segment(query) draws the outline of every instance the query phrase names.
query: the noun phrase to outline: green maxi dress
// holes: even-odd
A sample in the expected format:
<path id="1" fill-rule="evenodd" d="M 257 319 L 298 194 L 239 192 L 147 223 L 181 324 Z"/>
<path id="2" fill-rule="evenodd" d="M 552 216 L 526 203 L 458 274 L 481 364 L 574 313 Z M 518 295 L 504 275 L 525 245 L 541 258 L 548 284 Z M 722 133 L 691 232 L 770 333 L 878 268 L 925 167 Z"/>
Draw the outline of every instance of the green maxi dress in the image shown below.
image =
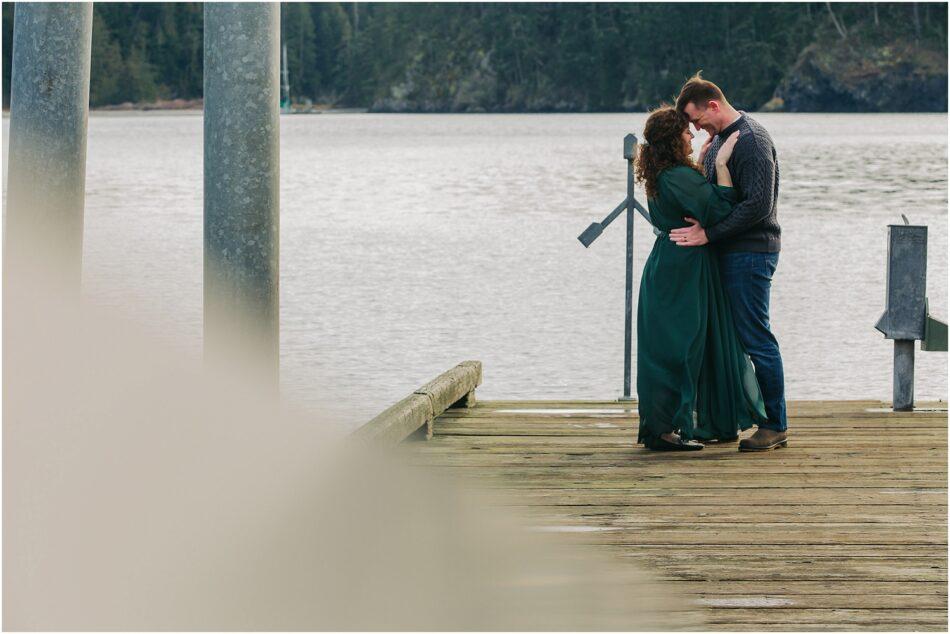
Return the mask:
<path id="1" fill-rule="evenodd" d="M 683 217 L 695 218 L 706 228 L 728 216 L 737 199 L 734 189 L 709 183 L 699 172 L 687 166 L 675 166 L 658 174 L 657 197 L 647 199 L 651 221 L 664 234 L 658 236 L 643 269 L 638 306 L 637 390 L 640 423 L 638 441 L 649 445 L 664 432 L 678 432 L 683 439 L 720 440 L 736 438 L 739 431 L 766 420 L 764 404 L 751 362 L 738 338 L 728 300 L 722 287 L 716 254 L 709 245 L 698 247 L 681 247 L 670 241 L 667 233 L 672 229 L 688 226 Z"/>

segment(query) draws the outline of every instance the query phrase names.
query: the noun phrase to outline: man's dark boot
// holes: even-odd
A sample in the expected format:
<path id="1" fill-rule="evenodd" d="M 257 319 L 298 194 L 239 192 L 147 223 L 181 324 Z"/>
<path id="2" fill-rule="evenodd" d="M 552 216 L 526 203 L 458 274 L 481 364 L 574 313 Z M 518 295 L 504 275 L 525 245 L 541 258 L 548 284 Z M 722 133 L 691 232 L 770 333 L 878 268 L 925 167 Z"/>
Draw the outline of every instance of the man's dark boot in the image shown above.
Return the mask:
<path id="1" fill-rule="evenodd" d="M 759 427 L 751 437 L 741 440 L 739 444 L 739 451 L 768 451 L 778 447 L 787 447 L 787 432 L 783 431 L 781 432 Z"/>

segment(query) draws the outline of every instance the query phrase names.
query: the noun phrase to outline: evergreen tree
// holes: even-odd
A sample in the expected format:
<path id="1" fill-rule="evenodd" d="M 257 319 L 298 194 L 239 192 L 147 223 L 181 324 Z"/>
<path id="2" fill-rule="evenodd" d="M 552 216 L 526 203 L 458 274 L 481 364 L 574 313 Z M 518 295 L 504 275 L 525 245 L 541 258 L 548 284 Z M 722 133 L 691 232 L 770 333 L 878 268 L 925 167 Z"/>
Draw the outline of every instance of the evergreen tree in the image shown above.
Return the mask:
<path id="1" fill-rule="evenodd" d="M 312 98 L 318 93 L 322 78 L 317 63 L 316 55 L 317 51 L 314 22 L 311 16 L 311 5 L 306 3 L 283 3 L 281 7 L 281 26 L 282 44 L 288 48 L 288 67 L 291 86 L 291 98 L 298 101 L 298 96 Z"/>
<path id="2" fill-rule="evenodd" d="M 346 91 L 344 67 L 345 54 L 352 36 L 352 30 L 348 16 L 340 3 L 314 4 L 313 14 L 315 26 L 315 65 L 320 81 L 317 91 L 313 96 L 335 103 Z"/>
<path id="3" fill-rule="evenodd" d="M 101 14 L 94 11 L 90 77 L 90 105 L 94 107 L 104 105 L 113 104 L 124 100 L 121 86 L 122 78 L 126 71 L 126 67 L 119 48 Z"/>

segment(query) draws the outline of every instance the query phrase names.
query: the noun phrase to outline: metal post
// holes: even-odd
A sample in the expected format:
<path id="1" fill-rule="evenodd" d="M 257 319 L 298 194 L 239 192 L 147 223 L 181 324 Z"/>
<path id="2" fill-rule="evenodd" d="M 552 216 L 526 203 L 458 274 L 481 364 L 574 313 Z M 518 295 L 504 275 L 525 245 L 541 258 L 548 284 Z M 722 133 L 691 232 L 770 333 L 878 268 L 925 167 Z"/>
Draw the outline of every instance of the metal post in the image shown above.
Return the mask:
<path id="1" fill-rule="evenodd" d="M 204 9 L 204 301 L 205 311 L 204 334 L 206 359 L 233 364 L 251 362 L 276 386 L 279 376 L 279 118 L 280 28 L 278 3 L 206 3 Z M 243 353 L 253 352 L 252 360 Z"/>
<path id="2" fill-rule="evenodd" d="M 635 207 L 634 189 L 635 179 L 635 162 L 637 147 L 637 140 L 635 135 L 629 134 L 624 137 L 623 151 L 627 164 L 626 259 L 625 328 L 624 351 L 624 390 L 622 400 L 632 400 L 631 393 L 632 328 L 633 310 L 632 288 L 633 284 L 633 250 Z"/>
<path id="3" fill-rule="evenodd" d="M 4 234 L 5 269 L 24 265 L 23 256 L 31 257 L 30 266 L 43 265 L 66 291 L 78 294 L 81 276 L 87 127 L 93 7 L 91 3 L 21 3 L 15 5 L 10 103 L 9 156 L 6 223 Z"/>
<path id="4" fill-rule="evenodd" d="M 894 343 L 893 407 L 893 411 L 912 411 L 914 404 L 914 380 L 915 346 L 914 340 L 896 339 Z"/>

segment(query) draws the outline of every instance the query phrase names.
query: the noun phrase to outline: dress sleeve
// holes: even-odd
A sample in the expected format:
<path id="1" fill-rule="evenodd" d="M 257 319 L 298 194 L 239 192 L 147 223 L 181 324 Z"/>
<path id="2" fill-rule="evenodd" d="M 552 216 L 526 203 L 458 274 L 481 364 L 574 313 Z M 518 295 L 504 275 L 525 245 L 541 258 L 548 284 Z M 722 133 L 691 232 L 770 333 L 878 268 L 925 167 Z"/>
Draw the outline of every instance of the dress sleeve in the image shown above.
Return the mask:
<path id="1" fill-rule="evenodd" d="M 715 225 L 730 214 L 737 199 L 735 188 L 709 183 L 699 172 L 687 167 L 669 169 L 662 173 L 659 180 L 660 195 L 669 197 L 681 211 L 682 215 L 697 219 L 703 228 Z"/>

